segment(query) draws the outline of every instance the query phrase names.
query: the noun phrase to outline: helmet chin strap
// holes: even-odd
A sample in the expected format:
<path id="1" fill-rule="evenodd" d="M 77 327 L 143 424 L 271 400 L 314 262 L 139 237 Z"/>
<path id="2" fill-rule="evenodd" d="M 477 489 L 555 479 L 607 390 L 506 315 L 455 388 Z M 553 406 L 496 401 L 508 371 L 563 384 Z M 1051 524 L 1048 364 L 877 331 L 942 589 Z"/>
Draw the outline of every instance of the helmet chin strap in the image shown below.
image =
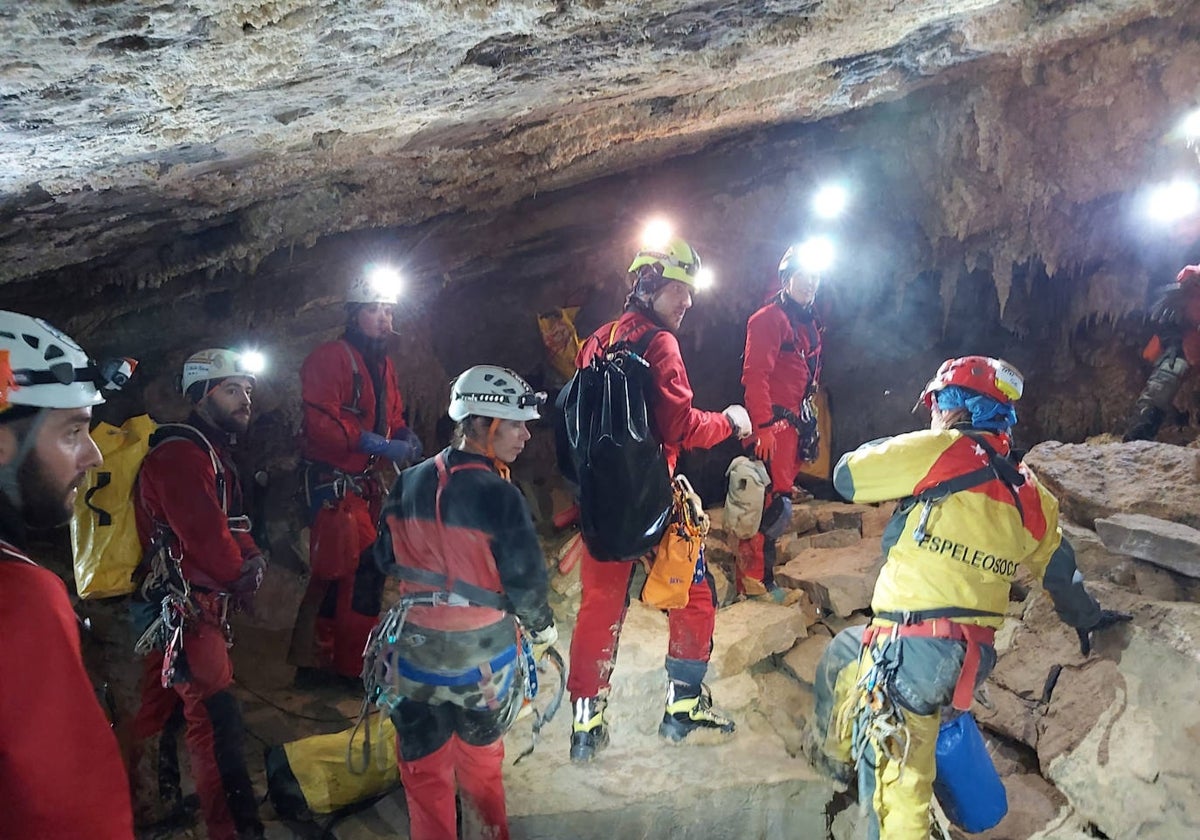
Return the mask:
<path id="1" fill-rule="evenodd" d="M 19 481 L 19 472 L 23 464 L 34 447 L 41 426 L 48 415 L 47 409 L 42 409 L 37 412 L 33 421 L 24 435 L 18 439 L 18 448 L 13 458 L 7 463 L 0 467 L 0 492 L 4 493 L 16 509 L 23 512 L 23 501 Z"/>

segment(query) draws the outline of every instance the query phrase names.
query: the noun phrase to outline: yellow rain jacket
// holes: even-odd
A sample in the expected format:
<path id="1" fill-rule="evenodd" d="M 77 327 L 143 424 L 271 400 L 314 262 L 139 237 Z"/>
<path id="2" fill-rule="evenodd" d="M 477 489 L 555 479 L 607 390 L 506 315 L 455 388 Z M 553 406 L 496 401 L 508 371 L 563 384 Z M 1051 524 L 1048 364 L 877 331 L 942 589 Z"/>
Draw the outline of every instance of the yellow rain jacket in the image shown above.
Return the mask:
<path id="1" fill-rule="evenodd" d="M 909 499 L 899 509 L 908 513 L 894 518 L 883 538 L 886 561 L 875 588 L 871 607 L 876 612 L 924 611 L 956 607 L 995 613 L 996 617 L 961 617 L 954 620 L 999 628 L 1008 602 L 1010 585 L 1019 564 L 1024 564 L 1041 580 L 1049 560 L 1061 541 L 1057 501 L 1022 463 L 1018 468 L 1025 484 L 1015 489 L 996 477 L 932 503 L 920 542 L 915 538 L 926 503 Z M 834 471 L 834 486 L 845 499 L 861 503 L 907 499 L 945 482 L 989 465 L 987 451 L 960 430 L 918 431 L 866 444 L 842 457 Z M 1009 435 L 975 430 L 1001 456 L 1008 455 L 1011 445 Z"/>

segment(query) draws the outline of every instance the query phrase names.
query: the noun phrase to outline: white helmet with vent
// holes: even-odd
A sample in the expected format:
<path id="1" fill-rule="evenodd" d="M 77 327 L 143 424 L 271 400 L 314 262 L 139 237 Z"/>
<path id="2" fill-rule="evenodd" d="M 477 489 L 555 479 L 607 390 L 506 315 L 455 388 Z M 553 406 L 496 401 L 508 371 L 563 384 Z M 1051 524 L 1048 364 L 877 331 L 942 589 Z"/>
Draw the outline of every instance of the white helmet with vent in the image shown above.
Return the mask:
<path id="1" fill-rule="evenodd" d="M 97 366 L 74 340 L 43 320 L 11 311 L 0 311 L 0 353 L 7 357 L 7 366 L 0 357 L 0 369 L 7 367 L 11 372 L 10 387 L 4 388 L 5 383 L 1 382 L 0 406 L 8 405 L 55 409 L 74 408 L 97 405 L 105 401 L 97 386 L 103 381 Z"/>
<path id="2" fill-rule="evenodd" d="M 534 392 L 523 378 L 510 369 L 493 365 L 478 365 L 467 369 L 452 382 L 448 415 L 457 423 L 470 415 L 524 421 L 540 419 L 538 408 L 545 403 L 547 396 L 545 392 Z"/>

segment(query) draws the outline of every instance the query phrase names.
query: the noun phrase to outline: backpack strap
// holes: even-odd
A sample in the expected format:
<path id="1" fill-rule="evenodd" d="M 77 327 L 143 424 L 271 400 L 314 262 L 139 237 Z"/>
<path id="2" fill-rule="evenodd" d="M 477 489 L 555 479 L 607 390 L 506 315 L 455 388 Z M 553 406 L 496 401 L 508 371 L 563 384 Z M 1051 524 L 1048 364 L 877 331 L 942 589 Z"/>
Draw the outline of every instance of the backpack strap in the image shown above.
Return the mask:
<path id="1" fill-rule="evenodd" d="M 1017 489 L 1025 483 L 1025 477 L 1008 459 L 1001 455 L 980 435 L 974 432 L 960 429 L 960 433 L 969 438 L 983 449 L 988 458 L 988 463 L 974 470 L 938 483 L 913 496 L 918 501 L 939 501 L 951 494 L 981 485 L 995 478 L 1001 481 L 1013 495 L 1015 505 L 1022 512 Z"/>
<path id="2" fill-rule="evenodd" d="M 348 341 L 342 338 L 339 342 L 345 350 L 351 366 L 352 382 L 352 396 L 349 404 L 343 404 L 342 409 L 353 415 L 359 415 L 363 412 L 359 407 L 363 385 L 362 375 L 358 365 L 355 353 Z"/>
<path id="3" fill-rule="evenodd" d="M 1008 490 L 1023 522 L 1025 515 L 1019 496 L 1019 488 L 1024 485 L 1026 479 L 1009 459 L 999 454 L 981 434 L 963 429 L 957 429 L 963 436 L 969 438 L 987 454 L 988 463 L 976 469 L 940 482 L 901 502 L 896 512 L 906 516 L 916 502 L 924 503 L 924 508 L 913 536 L 918 543 L 923 542 L 927 534 L 925 530 L 932 507 L 952 494 L 977 487 L 994 479 L 999 480 Z"/>
<path id="4" fill-rule="evenodd" d="M 228 515 L 227 488 L 226 470 L 213 445 L 200 430 L 186 423 L 167 423 L 159 426 L 151 437 L 150 444 L 151 450 L 172 439 L 188 440 L 207 452 L 214 469 L 217 494 L 223 514 Z"/>
<path id="5" fill-rule="evenodd" d="M 465 462 L 448 468 L 443 452 L 439 452 L 433 461 L 438 474 L 438 482 L 435 497 L 435 518 L 439 527 L 443 526 L 441 511 L 441 496 L 452 474 L 465 470 L 476 469 L 491 471 L 487 465 L 476 461 Z"/>
<path id="6" fill-rule="evenodd" d="M 616 331 L 619 321 L 614 321 L 609 333 L 608 344 L 601 348 L 606 352 L 617 352 L 626 350 L 644 360 L 646 352 L 650 343 L 657 334 L 664 330 L 659 327 L 652 327 L 644 332 L 638 339 L 631 341 L 627 338 L 614 342 Z"/>
<path id="7" fill-rule="evenodd" d="M 0 560 L 6 560 L 26 563 L 30 565 L 36 566 L 39 565 L 14 545 L 0 538 Z"/>

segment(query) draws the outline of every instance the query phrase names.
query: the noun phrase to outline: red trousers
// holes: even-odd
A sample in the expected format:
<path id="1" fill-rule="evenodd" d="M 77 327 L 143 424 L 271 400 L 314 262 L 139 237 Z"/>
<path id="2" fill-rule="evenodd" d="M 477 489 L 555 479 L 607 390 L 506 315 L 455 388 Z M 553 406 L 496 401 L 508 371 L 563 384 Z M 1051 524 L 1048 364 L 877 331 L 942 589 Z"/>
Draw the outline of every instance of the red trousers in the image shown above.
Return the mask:
<path id="1" fill-rule="evenodd" d="M 372 552 L 369 548 L 360 555 L 357 568 L 353 573 L 335 580 L 310 579 L 297 623 L 308 621 L 316 623 L 311 634 L 314 649 L 310 655 L 318 667 L 329 668 L 346 677 L 360 677 L 363 666 L 363 653 L 368 635 L 379 620 L 385 578 L 375 565 Z M 297 664 L 308 664 L 302 658 Z M 298 626 L 297 635 L 303 633 Z"/>
<path id="2" fill-rule="evenodd" d="M 764 506 L 768 508 L 777 496 L 790 494 L 800 468 L 798 454 L 799 434 L 792 425 L 783 425 L 776 433 L 776 447 L 773 455 L 766 463 L 771 482 L 764 499 Z M 760 533 L 751 538 L 738 540 L 735 587 L 738 594 L 748 594 L 745 582 L 748 578 L 767 587 L 774 585 L 773 572 L 774 552 L 764 546 L 765 537 Z M 764 551 L 770 555 L 770 565 L 765 558 Z"/>
<path id="3" fill-rule="evenodd" d="M 182 704 L 186 725 L 185 738 L 196 788 L 209 837 L 213 840 L 236 840 L 239 825 L 244 828 L 257 824 L 257 805 L 245 765 L 242 721 L 236 700 L 228 690 L 233 674 L 224 632 L 212 623 L 197 620 L 185 631 L 183 648 L 190 680 L 165 689 L 161 683 L 162 653 L 155 651 L 145 657 L 141 704 L 133 723 L 133 736 L 136 751 L 145 739 L 161 731 L 178 705 Z"/>
<path id="4" fill-rule="evenodd" d="M 765 537 L 762 533 L 758 533 L 749 539 L 739 539 L 737 547 L 736 568 L 736 578 L 735 582 L 737 594 L 742 595 L 747 594 L 746 580 L 751 580 L 764 585 L 765 566 L 764 549 Z"/>
<path id="5" fill-rule="evenodd" d="M 462 789 L 466 805 L 473 806 L 481 817 L 489 840 L 508 840 L 509 834 L 502 774 L 504 747 L 502 739 L 485 746 L 470 746 L 453 733 L 445 744 L 433 753 L 413 761 L 400 760 L 398 764 L 409 813 L 411 840 L 454 840 L 458 835 L 455 803 L 456 789 Z"/>
<path id="6" fill-rule="evenodd" d="M 790 494 L 799 470 L 798 449 L 799 438 L 797 430 L 788 423 L 777 431 L 775 437 L 776 445 L 773 455 L 766 463 L 771 480 L 770 492 L 767 494 L 766 503 L 770 503 L 773 494 Z"/>
<path id="7" fill-rule="evenodd" d="M 569 673 L 567 687 L 572 699 L 595 696 L 608 687 L 615 662 L 620 631 L 629 603 L 629 586 L 636 561 L 596 561 L 584 547 L 581 556 L 582 599 L 571 644 Z M 716 611 L 715 592 L 710 576 L 706 574 L 704 580 L 691 586 L 687 606 L 668 612 L 669 632 L 668 657 L 707 662 L 711 654 Z"/>

